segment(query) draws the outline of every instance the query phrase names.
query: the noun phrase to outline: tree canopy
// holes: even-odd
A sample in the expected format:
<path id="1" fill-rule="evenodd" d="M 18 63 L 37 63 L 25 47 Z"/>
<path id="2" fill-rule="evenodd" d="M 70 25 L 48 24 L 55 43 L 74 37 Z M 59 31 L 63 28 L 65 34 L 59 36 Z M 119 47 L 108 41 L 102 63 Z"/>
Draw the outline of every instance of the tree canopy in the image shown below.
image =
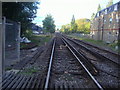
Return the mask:
<path id="1" fill-rule="evenodd" d="M 30 28 L 32 21 L 36 17 L 37 9 L 38 9 L 37 4 L 40 4 L 37 2 L 3 2 L 2 5 L 2 15 L 4 16 L 8 19 L 10 19 L 17 22 L 21 22 L 22 33 L 23 33 L 28 29 Z"/>
<path id="2" fill-rule="evenodd" d="M 77 24 L 75 23 L 75 19 L 74 14 L 71 21 L 71 29 L 70 27 L 71 32 L 75 32 L 77 29 Z"/>
<path id="3" fill-rule="evenodd" d="M 56 27 L 54 23 L 55 22 L 51 15 L 49 13 L 49 16 L 48 14 L 42 22 L 43 22 L 43 29 L 46 31 L 44 32 L 54 33 L 55 31 L 55 27 Z"/>
<path id="4" fill-rule="evenodd" d="M 77 32 L 84 33 L 89 33 L 90 31 L 90 20 L 85 18 L 84 19 L 80 19 L 76 20 L 76 22 L 78 26 Z"/>
<path id="5" fill-rule="evenodd" d="M 109 0 L 108 4 L 105 6 L 108 7 L 112 5 L 113 5 L 113 0 Z"/>
<path id="6" fill-rule="evenodd" d="M 98 13 L 101 9 L 101 7 L 99 3 L 97 10 Z"/>
<path id="7" fill-rule="evenodd" d="M 95 15 L 95 13 L 93 13 L 91 17 L 91 21 L 94 19 Z"/>
<path id="8" fill-rule="evenodd" d="M 79 19 L 75 20 L 75 23 L 77 26 L 76 30 L 72 29 L 71 24 L 70 22 L 70 24 L 62 25 L 61 29 L 60 30 L 61 32 L 68 33 L 77 33 L 75 32 L 80 33 L 89 33 L 90 31 L 90 20 L 85 18 L 86 19 Z"/>

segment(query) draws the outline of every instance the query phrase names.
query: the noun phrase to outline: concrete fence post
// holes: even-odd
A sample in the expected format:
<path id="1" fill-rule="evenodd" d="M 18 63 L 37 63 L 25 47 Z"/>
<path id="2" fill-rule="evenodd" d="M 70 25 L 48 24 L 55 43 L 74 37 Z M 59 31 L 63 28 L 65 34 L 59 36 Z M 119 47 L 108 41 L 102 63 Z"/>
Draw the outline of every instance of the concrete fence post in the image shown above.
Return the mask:
<path id="1" fill-rule="evenodd" d="M 22 23 L 18 22 L 18 39 L 17 46 L 18 44 L 17 50 L 18 48 L 17 52 L 18 50 L 18 61 L 20 61 L 20 36 L 21 28 L 21 24 Z"/>
<path id="2" fill-rule="evenodd" d="M 5 69 L 5 33 L 6 21 L 6 17 L 3 17 L 2 32 L 2 70 L 3 68 L 2 72 L 4 75 Z"/>
<path id="3" fill-rule="evenodd" d="M 2 2 L 0 0 L 0 90 L 2 89 L 2 83 L 1 85 L 2 79 L 2 70 L 3 72 L 2 67 Z"/>
<path id="4" fill-rule="evenodd" d="M 0 16 L 0 90 L 2 87 L 1 83 L 2 81 L 2 75 L 4 74 L 5 70 L 5 63 L 4 65 L 5 61 L 4 63 L 5 59 L 5 27 L 6 19 L 4 16 L 3 19 L 1 14 Z M 0 6 L 2 6 L 2 3 L 0 2 L 1 5 Z"/>

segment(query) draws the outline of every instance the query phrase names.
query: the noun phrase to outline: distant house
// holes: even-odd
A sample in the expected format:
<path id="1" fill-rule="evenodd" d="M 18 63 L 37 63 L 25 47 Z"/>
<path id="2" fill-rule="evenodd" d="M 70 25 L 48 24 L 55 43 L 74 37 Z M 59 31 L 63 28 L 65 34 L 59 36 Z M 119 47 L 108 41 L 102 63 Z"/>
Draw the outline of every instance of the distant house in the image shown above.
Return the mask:
<path id="1" fill-rule="evenodd" d="M 43 32 L 43 28 L 34 24 L 32 24 L 32 29 L 34 34 L 42 34 Z"/>

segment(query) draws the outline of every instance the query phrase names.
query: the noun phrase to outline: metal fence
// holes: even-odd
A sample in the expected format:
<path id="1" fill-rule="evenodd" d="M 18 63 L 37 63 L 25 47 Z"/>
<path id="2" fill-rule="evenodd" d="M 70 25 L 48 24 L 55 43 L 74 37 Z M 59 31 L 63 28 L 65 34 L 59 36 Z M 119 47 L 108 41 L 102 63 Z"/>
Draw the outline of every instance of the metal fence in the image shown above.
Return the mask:
<path id="1" fill-rule="evenodd" d="M 3 18 L 3 28 L 4 26 L 3 31 L 4 36 L 5 34 L 4 38 L 5 38 L 3 43 L 5 43 L 4 46 L 4 52 L 2 53 L 5 53 L 4 57 L 5 57 L 4 61 L 4 65 L 5 69 L 8 69 L 9 66 L 13 65 L 19 61 L 20 59 L 20 23 L 15 22 L 5 18 Z"/>

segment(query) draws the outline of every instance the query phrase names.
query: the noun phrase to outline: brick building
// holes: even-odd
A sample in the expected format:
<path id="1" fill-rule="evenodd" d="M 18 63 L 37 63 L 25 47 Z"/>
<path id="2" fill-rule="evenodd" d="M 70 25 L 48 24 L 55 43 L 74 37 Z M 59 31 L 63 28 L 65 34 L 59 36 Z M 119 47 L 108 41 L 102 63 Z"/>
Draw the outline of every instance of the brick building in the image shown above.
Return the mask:
<path id="1" fill-rule="evenodd" d="M 97 13 L 94 19 L 91 23 L 91 37 L 96 40 L 102 40 L 106 42 L 112 43 L 116 41 L 117 39 L 118 41 L 118 36 L 120 24 L 120 0 L 118 3 L 114 4 L 113 5 L 98 12 Z"/>

